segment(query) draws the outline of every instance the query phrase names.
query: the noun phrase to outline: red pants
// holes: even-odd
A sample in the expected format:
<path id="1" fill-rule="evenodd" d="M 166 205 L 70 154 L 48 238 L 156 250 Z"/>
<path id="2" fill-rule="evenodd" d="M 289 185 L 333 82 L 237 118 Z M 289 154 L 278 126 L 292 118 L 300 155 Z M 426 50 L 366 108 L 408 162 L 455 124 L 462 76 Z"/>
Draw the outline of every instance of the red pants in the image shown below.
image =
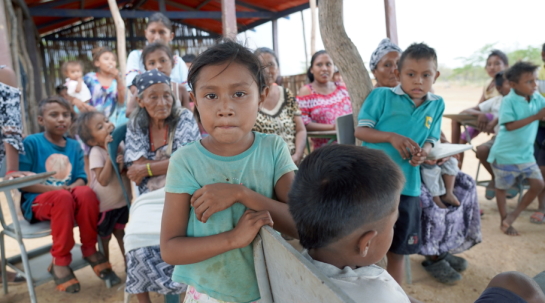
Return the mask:
<path id="1" fill-rule="evenodd" d="M 32 207 L 33 217 L 40 221 L 51 221 L 51 231 L 53 242 L 51 253 L 53 257 L 53 264 L 61 266 L 67 266 L 71 263 L 72 259 L 70 251 L 75 245 L 73 230 L 76 223 L 79 227 L 82 253 L 85 258 L 97 252 L 96 248 L 97 238 L 97 225 L 99 213 L 99 202 L 93 190 L 86 186 L 79 186 L 74 188 L 71 192 L 66 190 L 59 190 L 43 193 L 37 196 Z"/>

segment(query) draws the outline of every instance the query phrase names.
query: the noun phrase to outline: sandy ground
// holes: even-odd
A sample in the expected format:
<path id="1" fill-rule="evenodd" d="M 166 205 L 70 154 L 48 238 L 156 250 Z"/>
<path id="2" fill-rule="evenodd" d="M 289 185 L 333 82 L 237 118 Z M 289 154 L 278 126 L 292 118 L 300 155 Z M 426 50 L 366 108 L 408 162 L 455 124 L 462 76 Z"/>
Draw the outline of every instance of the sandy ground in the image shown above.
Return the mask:
<path id="1" fill-rule="evenodd" d="M 478 191 L 480 204 L 485 213 L 482 219 L 483 242 L 461 255 L 468 260 L 470 265 L 467 271 L 463 273 L 463 280 L 453 286 L 442 285 L 427 274 L 420 264 L 424 258 L 420 256 L 411 256 L 413 280 L 412 285 L 403 285 L 407 293 L 425 302 L 473 302 L 484 289 L 491 278 L 500 272 L 516 270 L 531 276 L 534 276 L 545 269 L 545 225 L 541 226 L 529 223 L 529 217 L 537 207 L 536 201 L 516 220 L 515 227 L 521 232 L 521 237 L 508 237 L 499 231 L 499 217 L 494 200 L 489 201 L 484 198 L 484 189 L 479 187 Z M 123 285 L 107 289 L 102 281 L 95 277 L 89 266 L 77 271 L 76 274 L 81 284 L 81 292 L 77 294 L 66 294 L 55 291 L 53 281 L 35 288 L 40 302 L 109 302 L 123 302 Z M 436 93 L 444 97 L 446 104 L 446 113 L 456 113 L 465 108 L 475 105 L 481 94 L 481 87 L 450 85 L 446 83 L 438 83 L 435 87 Z M 0 296 L 0 303 L 29 301 L 26 284 L 9 287 L 9 294 Z M 125 276 L 123 259 L 117 244 L 113 239 L 110 244 L 111 258 L 114 269 L 124 281 Z M 476 172 L 477 161 L 472 151 L 467 151 L 463 170 L 474 177 Z M 19 250 L 15 241 L 6 238 L 7 256 L 18 254 Z M 43 245 L 52 240 L 48 237 L 24 242 L 29 249 Z M 444 119 L 443 129 L 450 139 L 450 120 Z M 152 302 L 163 302 L 163 297 L 152 293 Z M 4 214 L 8 213 L 3 194 L 0 198 Z M 482 135 L 474 141 L 480 143 L 488 140 L 486 136 Z M 509 207 L 514 207 L 516 200 L 510 200 Z M 480 180 L 488 177 L 486 172 L 481 175 Z M 131 302 L 137 302 L 135 298 Z"/>

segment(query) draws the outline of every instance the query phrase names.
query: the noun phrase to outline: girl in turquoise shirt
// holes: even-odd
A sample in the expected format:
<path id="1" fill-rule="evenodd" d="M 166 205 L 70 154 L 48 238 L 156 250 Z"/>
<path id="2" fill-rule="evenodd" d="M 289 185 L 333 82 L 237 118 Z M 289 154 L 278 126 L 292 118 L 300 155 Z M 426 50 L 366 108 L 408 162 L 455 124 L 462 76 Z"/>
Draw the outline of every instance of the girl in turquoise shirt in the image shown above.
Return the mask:
<path id="1" fill-rule="evenodd" d="M 165 204 L 162 221 L 161 238 L 161 253 L 164 261 L 175 266 L 172 280 L 189 285 L 184 302 L 254 302 L 260 299 L 253 261 L 252 241 L 263 225 L 273 226 L 280 232 L 296 237 L 295 225 L 288 211 L 287 197 L 296 169 L 285 142 L 279 136 L 263 134 L 251 131 L 255 123 L 259 106 L 265 99 L 268 93 L 259 59 L 248 49 L 232 41 L 228 41 L 208 49 L 194 61 L 188 79 L 192 90 L 190 97 L 194 103 L 208 137 L 180 148 L 172 156 L 167 175 Z"/>

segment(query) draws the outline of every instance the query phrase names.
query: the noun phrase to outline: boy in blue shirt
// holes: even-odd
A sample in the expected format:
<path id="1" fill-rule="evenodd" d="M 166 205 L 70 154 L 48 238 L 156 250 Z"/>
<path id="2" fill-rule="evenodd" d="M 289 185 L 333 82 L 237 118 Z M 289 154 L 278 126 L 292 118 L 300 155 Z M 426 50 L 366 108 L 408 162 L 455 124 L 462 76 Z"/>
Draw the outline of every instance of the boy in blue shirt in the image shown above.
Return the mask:
<path id="1" fill-rule="evenodd" d="M 393 88 L 376 88 L 369 95 L 365 101 L 358 117 L 359 122 L 355 133 L 356 137 L 364 142 L 362 145 L 371 148 L 383 150 L 401 169 L 406 179 L 401 195 L 399 205 L 399 217 L 395 224 L 393 241 L 388 254 L 388 272 L 401 284 L 404 274 L 403 255 L 416 253 L 420 252 L 421 216 L 420 193 L 421 181 L 419 165 L 423 163 L 434 144 L 439 140 L 441 132 L 441 119 L 444 109 L 444 103 L 442 98 L 431 93 L 433 83 L 439 77 L 440 73 L 437 69 L 437 57 L 434 49 L 421 43 L 412 45 L 403 52 L 398 64 L 398 68 L 395 72 L 401 84 Z"/>
<path id="2" fill-rule="evenodd" d="M 53 244 L 51 250 L 53 261 L 48 270 L 54 278 L 58 290 L 72 293 L 80 291 L 80 285 L 69 266 L 72 260 L 70 252 L 75 243 L 73 233 L 76 222 L 80 230 L 81 246 L 83 256 L 92 266 L 96 273 L 101 279 L 105 279 L 112 273 L 111 266 L 102 254 L 96 251 L 97 237 L 97 226 L 99 210 L 99 202 L 94 192 L 86 186 L 87 178 L 84 168 L 83 152 L 78 142 L 64 136 L 72 124 L 72 115 L 70 103 L 60 97 L 51 97 L 40 102 L 38 122 L 46 130 L 42 133 L 34 134 L 25 138 L 23 142 L 25 154 L 19 157 L 20 169 L 36 173 L 57 172 L 42 184 L 32 185 L 21 189 L 22 195 L 22 201 L 21 206 L 25 219 L 32 223 L 40 221 L 50 221 Z"/>
<path id="3" fill-rule="evenodd" d="M 543 177 L 535 159 L 533 147 L 537 132 L 539 121 L 545 118 L 545 98 L 537 92 L 537 66 L 528 62 L 518 62 L 506 71 L 505 76 L 510 83 L 512 90 L 503 100 L 500 108 L 499 117 L 500 128 L 487 160 L 491 164 L 495 176 L 496 200 L 501 218 L 500 228 L 505 234 L 513 236 L 518 235 L 517 231 L 511 226 L 523 210 L 527 208 L 536 197 L 544 188 Z M 530 186 L 513 212 L 507 214 L 506 201 L 506 190 L 513 186 L 519 177 L 528 179 Z"/>

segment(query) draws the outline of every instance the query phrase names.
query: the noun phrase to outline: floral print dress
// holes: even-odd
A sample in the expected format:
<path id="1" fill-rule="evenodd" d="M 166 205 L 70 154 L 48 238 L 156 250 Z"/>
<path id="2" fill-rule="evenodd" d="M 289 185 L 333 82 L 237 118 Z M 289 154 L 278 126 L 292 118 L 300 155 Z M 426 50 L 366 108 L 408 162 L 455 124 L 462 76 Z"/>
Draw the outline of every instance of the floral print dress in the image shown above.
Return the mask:
<path id="1" fill-rule="evenodd" d="M 5 157 L 5 148 L 3 143 L 7 143 L 14 147 L 19 153 L 24 153 L 22 133 L 23 133 L 20 108 L 20 101 L 21 93 L 19 89 L 14 87 L 9 86 L 3 83 L 0 83 L 0 157 L 0 165 L 2 165 L 3 158 Z M 0 65 L 0 69 L 6 67 Z"/>

